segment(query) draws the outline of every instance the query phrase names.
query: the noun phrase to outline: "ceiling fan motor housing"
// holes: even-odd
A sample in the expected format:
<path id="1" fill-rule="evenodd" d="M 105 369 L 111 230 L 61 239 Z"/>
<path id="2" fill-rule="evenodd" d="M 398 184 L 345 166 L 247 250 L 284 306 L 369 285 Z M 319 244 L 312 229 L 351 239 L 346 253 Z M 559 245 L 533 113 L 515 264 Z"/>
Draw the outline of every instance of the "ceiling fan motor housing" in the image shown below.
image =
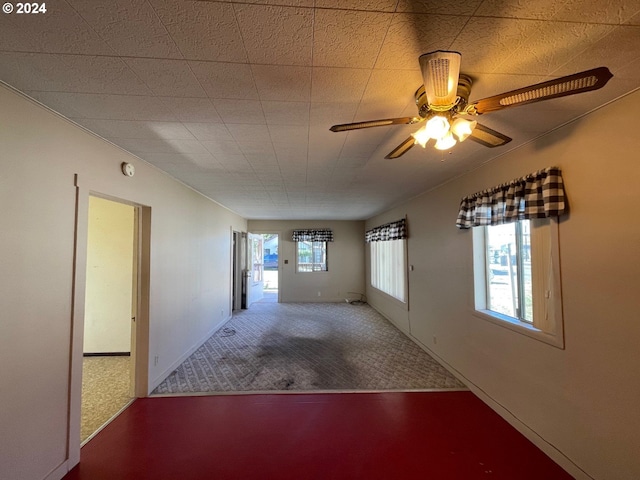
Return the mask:
<path id="1" fill-rule="evenodd" d="M 457 98 L 455 103 L 451 110 L 455 113 L 464 110 L 464 108 L 468 102 L 473 81 L 471 77 L 464 74 L 460 74 L 459 77 L 457 89 Z M 425 119 L 432 110 L 429 105 L 424 85 L 421 85 L 415 93 L 415 101 L 418 108 L 419 116 Z"/>
<path id="2" fill-rule="evenodd" d="M 419 58 L 426 94 L 431 110 L 440 111 L 448 111 L 455 105 L 456 99 L 456 88 L 460 70 L 461 53 L 453 51 L 438 50 L 421 55 Z"/>

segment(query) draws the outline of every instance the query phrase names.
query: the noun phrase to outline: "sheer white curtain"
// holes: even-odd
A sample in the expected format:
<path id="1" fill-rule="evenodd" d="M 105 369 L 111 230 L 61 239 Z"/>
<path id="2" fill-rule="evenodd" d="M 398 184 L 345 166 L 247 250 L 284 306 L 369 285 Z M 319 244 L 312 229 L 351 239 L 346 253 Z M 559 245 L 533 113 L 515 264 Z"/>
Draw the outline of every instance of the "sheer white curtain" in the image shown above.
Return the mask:
<path id="1" fill-rule="evenodd" d="M 370 242 L 371 254 L 371 285 L 374 287 L 403 302 L 406 302 L 406 263 L 405 258 L 406 240 L 397 240 L 374 242 Z"/>

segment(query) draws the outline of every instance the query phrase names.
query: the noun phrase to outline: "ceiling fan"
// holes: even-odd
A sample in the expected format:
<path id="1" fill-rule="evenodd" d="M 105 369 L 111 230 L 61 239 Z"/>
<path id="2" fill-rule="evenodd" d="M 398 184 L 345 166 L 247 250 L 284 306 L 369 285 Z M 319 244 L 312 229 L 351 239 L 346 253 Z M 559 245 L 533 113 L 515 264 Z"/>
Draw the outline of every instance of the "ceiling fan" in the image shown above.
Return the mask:
<path id="1" fill-rule="evenodd" d="M 600 67 L 507 92 L 472 102 L 468 102 L 472 84 L 472 78 L 460 72 L 461 53 L 439 50 L 419 56 L 419 60 L 424 83 L 414 94 L 419 116 L 384 119 L 335 125 L 329 129 L 334 132 L 338 132 L 389 125 L 414 124 L 426 122 L 424 126 L 412 134 L 384 158 L 391 159 L 400 157 L 416 144 L 420 144 L 424 149 L 429 141 L 434 140 L 436 149 L 446 150 L 468 138 L 487 147 L 498 147 L 510 142 L 511 138 L 463 116 L 476 116 L 514 106 L 522 105 L 599 89 L 604 86 L 613 75 L 606 67 Z"/>

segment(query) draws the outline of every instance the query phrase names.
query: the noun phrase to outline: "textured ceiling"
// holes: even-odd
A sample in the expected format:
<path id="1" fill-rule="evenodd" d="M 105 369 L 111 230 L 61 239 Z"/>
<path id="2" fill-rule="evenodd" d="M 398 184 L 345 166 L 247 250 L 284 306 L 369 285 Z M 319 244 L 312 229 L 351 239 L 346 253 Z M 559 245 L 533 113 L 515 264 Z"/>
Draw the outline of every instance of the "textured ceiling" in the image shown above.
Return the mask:
<path id="1" fill-rule="evenodd" d="M 247 0 L 243 1 L 135 0 L 59 0 L 46 2 L 48 13 L 35 15 L 0 14 L 0 79 L 85 127 L 147 161 L 245 217 L 255 219 L 364 219 L 467 171 L 640 86 L 640 0 L 457 0 Z M 438 48 L 462 52 L 462 71 L 473 77 L 472 100 L 599 66 L 608 66 L 615 77 L 601 90 L 487 114 L 481 118 L 482 123 L 513 138 L 512 143 L 492 150 L 470 141 L 457 145 L 447 153 L 416 147 L 395 161 L 383 157 L 412 132 L 416 126 L 390 126 L 344 133 L 329 132 L 331 124 L 417 114 L 413 94 L 422 83 L 417 56 Z"/>

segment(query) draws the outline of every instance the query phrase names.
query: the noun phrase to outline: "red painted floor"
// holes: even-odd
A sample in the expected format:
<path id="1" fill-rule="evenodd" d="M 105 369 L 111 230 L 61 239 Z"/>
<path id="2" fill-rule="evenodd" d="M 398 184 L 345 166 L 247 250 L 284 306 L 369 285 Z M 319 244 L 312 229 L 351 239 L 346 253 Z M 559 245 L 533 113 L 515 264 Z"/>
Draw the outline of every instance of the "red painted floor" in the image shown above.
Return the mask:
<path id="1" fill-rule="evenodd" d="M 476 479 L 533 480 L 571 479 L 571 477 L 470 392 L 439 392 L 433 393 L 318 394 L 214 396 L 139 399 L 84 447 L 81 453 L 81 463 L 66 476 L 67 480 L 213 479 L 218 480 L 312 480 L 395 479 L 472 480 Z"/>

